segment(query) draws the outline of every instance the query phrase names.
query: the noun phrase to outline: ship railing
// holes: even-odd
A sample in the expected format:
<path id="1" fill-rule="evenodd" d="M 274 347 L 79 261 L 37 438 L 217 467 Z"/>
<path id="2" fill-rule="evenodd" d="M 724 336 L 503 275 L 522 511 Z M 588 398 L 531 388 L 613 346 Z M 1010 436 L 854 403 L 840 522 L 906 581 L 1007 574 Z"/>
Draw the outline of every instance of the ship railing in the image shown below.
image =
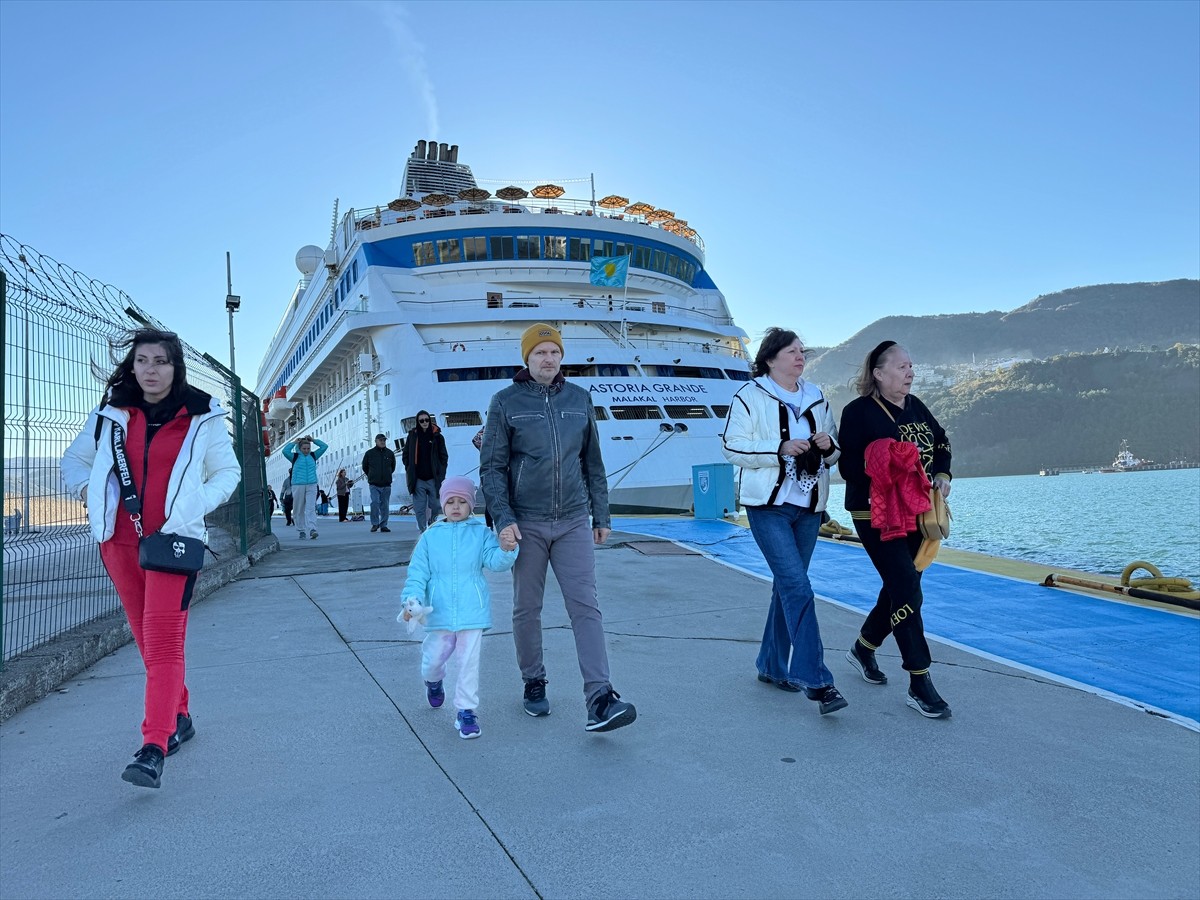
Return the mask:
<path id="1" fill-rule="evenodd" d="M 368 382 L 362 373 L 355 371 L 352 376 L 329 393 L 310 403 L 312 414 L 314 419 L 318 418 L 348 395 L 362 388 Z"/>
<path id="2" fill-rule="evenodd" d="M 352 209 L 349 214 L 358 230 L 367 230 L 388 225 L 449 217 L 495 213 L 510 214 L 570 215 L 603 218 L 635 223 L 667 232 L 691 241 L 704 250 L 704 242 L 700 235 L 689 227 L 690 234 L 672 231 L 661 222 L 648 222 L 645 216 L 601 208 L 590 201 L 560 198 L 556 200 L 542 200 L 527 198 L 521 201 L 502 201 L 494 199 L 480 202 L 457 202 L 444 207 L 422 207 L 415 210 L 397 211 L 389 209 L 383 204 L 373 209 Z"/>
<path id="3" fill-rule="evenodd" d="M 578 310 L 590 310 L 611 317 L 607 320 L 619 323 L 623 317 L 633 326 L 642 323 L 654 323 L 659 316 L 675 316 L 700 321 L 711 327 L 729 327 L 734 325 L 732 317 L 662 300 L 638 298 L 625 298 L 615 293 L 612 298 L 544 296 L 523 295 L 515 296 L 495 293 L 490 296 L 450 300 L 397 300 L 398 306 L 407 314 L 416 316 L 421 311 L 438 310 L 436 317 L 439 321 L 475 320 L 480 308 L 497 311 L 497 318 L 507 319 L 512 317 L 501 310 L 545 310 L 548 316 L 563 319 L 579 318 Z M 628 314 L 636 314 L 637 319 L 631 319 Z"/>

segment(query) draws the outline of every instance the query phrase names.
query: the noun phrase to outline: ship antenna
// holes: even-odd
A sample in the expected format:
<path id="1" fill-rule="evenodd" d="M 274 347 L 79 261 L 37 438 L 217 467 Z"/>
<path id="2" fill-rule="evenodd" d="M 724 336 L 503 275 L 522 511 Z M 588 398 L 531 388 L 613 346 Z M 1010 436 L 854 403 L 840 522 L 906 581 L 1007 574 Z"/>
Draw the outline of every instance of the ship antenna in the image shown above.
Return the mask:
<path id="1" fill-rule="evenodd" d="M 337 222 L 338 218 L 338 213 L 339 199 L 335 198 L 333 209 L 331 225 L 331 233 L 330 242 L 332 243 L 336 235 Z"/>

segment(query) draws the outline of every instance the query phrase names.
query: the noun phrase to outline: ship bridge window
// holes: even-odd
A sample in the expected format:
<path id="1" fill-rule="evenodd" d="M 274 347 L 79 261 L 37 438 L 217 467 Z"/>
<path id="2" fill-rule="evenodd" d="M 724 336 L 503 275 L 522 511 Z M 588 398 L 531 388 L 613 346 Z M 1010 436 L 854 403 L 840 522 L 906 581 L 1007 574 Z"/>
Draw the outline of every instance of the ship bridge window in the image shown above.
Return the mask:
<path id="1" fill-rule="evenodd" d="M 610 240 L 598 239 L 593 239 L 593 247 L 592 252 L 593 256 L 603 256 L 610 257 L 615 255 L 614 250 L 614 242 Z"/>
<path id="2" fill-rule="evenodd" d="M 494 236 L 490 238 L 491 250 L 491 259 L 495 260 L 502 259 L 515 259 L 515 245 L 513 236 Z"/>
<path id="3" fill-rule="evenodd" d="M 513 365 L 511 366 L 469 367 L 437 370 L 437 381 L 444 382 L 491 380 L 511 380 L 522 367 Z"/>
<path id="4" fill-rule="evenodd" d="M 601 377 L 615 377 L 619 376 L 624 377 L 630 375 L 630 366 L 623 364 L 599 364 L 597 367 L 597 374 Z"/>
<path id="5" fill-rule="evenodd" d="M 664 377 L 724 379 L 724 376 L 719 368 L 677 365 L 651 365 L 646 367 L 649 373 Z"/>
<path id="6" fill-rule="evenodd" d="M 487 239 L 484 237 L 463 237 L 464 253 L 464 258 L 468 261 L 487 260 Z"/>
<path id="7" fill-rule="evenodd" d="M 434 245 L 432 241 L 426 241 L 413 243 L 413 248 L 414 262 L 416 266 L 422 266 L 435 264 L 437 260 L 434 253 Z"/>
<path id="8" fill-rule="evenodd" d="M 455 263 L 461 261 L 460 245 L 458 239 L 442 239 L 437 242 L 439 258 L 441 263 Z"/>
<path id="9" fill-rule="evenodd" d="M 567 239 L 563 236 L 548 236 L 544 237 L 544 254 L 546 259 L 567 260 Z"/>
<path id="10" fill-rule="evenodd" d="M 594 409 L 596 421 L 607 421 L 609 418 L 608 411 L 604 407 L 596 406 Z"/>
<path id="11" fill-rule="evenodd" d="M 517 247 L 517 259 L 541 259 L 541 240 L 540 236 L 518 235 L 516 239 Z"/>
<path id="12" fill-rule="evenodd" d="M 613 418 L 617 420 L 657 420 L 663 418 L 662 412 L 657 406 L 649 405 L 626 405 L 609 407 Z"/>
<path id="13" fill-rule="evenodd" d="M 752 378 L 748 371 L 734 370 L 724 370 L 725 373 L 730 379 L 740 381 L 748 381 Z"/>
<path id="14" fill-rule="evenodd" d="M 596 377 L 598 367 L 592 364 L 584 364 L 580 365 L 563 365 L 560 370 L 565 378 Z"/>
<path id="15" fill-rule="evenodd" d="M 477 427 L 483 424 L 481 414 L 477 411 L 468 411 L 464 412 L 451 412 L 444 415 L 446 427 L 463 426 L 473 426 Z"/>
<path id="16" fill-rule="evenodd" d="M 591 244 L 589 240 L 585 238 L 577 238 L 573 237 L 569 239 L 568 248 L 568 255 L 570 260 L 575 261 L 590 261 L 591 257 Z"/>
<path id="17" fill-rule="evenodd" d="M 672 419 L 705 419 L 713 417 L 707 407 L 700 405 L 666 405 L 664 407 L 668 417 Z"/>
<path id="18" fill-rule="evenodd" d="M 715 415 L 719 418 L 725 419 L 728 415 L 729 409 L 729 405 L 713 405 L 712 408 Z"/>

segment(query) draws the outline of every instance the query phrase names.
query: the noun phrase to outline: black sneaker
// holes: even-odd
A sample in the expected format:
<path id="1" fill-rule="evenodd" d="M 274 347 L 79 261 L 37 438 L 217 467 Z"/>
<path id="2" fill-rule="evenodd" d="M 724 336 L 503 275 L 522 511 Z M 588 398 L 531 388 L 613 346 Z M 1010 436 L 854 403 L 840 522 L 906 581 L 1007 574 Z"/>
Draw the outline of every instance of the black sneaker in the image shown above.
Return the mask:
<path id="1" fill-rule="evenodd" d="M 525 712 L 532 717 L 542 717 L 550 714 L 550 705 L 546 696 L 545 687 L 547 683 L 547 679 L 535 679 L 525 682 L 523 704 Z"/>
<path id="2" fill-rule="evenodd" d="M 620 695 L 610 688 L 606 692 L 600 695 L 589 707 L 589 715 L 585 730 L 593 732 L 604 732 L 614 730 L 632 723 L 636 718 L 636 708 L 631 704 L 620 700 Z"/>
<path id="3" fill-rule="evenodd" d="M 390 529 L 385 525 L 381 525 L 378 530 L 382 533 L 390 533 Z"/>
<path id="4" fill-rule="evenodd" d="M 164 753 L 157 745 L 146 744 L 135 754 L 134 761 L 127 766 L 122 774 L 122 779 L 135 785 L 158 789 L 160 785 L 164 762 Z"/>
<path id="5" fill-rule="evenodd" d="M 887 677 L 878 666 L 875 657 L 875 652 L 862 645 L 860 641 L 856 640 L 847 653 L 846 658 L 859 672 L 864 681 L 871 684 L 882 685 L 887 683 Z"/>
<path id="6" fill-rule="evenodd" d="M 180 714 L 177 714 L 177 727 L 176 732 L 171 735 L 168 740 L 166 756 L 170 756 L 178 751 L 182 743 L 192 739 L 195 735 L 195 728 L 191 717 Z"/>
<path id="7" fill-rule="evenodd" d="M 833 685 L 805 691 L 807 698 L 819 703 L 819 711 L 822 716 L 847 707 L 848 702 Z"/>
<path id="8" fill-rule="evenodd" d="M 789 692 L 801 692 L 801 688 L 787 681 L 779 681 L 770 677 L 760 673 L 757 677 L 760 682 L 774 685 L 782 690 Z"/>
<path id="9" fill-rule="evenodd" d="M 378 531 L 380 527 L 379 525 L 375 524 L 373 524 L 371 528 L 371 532 L 373 533 Z"/>
<path id="10" fill-rule="evenodd" d="M 918 675 L 912 675 L 906 703 L 910 707 L 916 710 L 926 717 L 931 718 L 950 718 L 952 714 L 950 707 L 940 696 L 934 687 L 928 672 Z"/>

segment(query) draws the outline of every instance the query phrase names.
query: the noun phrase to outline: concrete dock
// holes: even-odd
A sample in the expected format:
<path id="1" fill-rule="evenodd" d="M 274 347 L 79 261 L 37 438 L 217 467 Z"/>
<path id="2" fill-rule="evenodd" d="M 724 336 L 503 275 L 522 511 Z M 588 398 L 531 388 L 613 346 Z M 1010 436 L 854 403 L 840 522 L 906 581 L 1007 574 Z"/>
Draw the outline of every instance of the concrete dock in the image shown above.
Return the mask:
<path id="1" fill-rule="evenodd" d="M 160 791 L 133 787 L 118 777 L 138 746 L 144 676 L 137 650 L 128 644 L 0 726 L 0 898 L 213 897 L 579 897 L 1200 897 L 1200 734 L 1161 718 L 935 641 L 933 677 L 955 712 L 952 720 L 927 721 L 905 705 L 905 679 L 892 641 L 878 655 L 891 683 L 866 685 L 843 659 L 862 615 L 828 602 L 818 606 L 828 663 L 851 706 L 822 718 L 811 701 L 756 681 L 754 664 L 771 584 L 664 541 L 617 531 L 596 557 L 614 686 L 639 709 L 634 725 L 608 734 L 588 734 L 571 632 L 554 579 L 549 577 L 544 622 L 550 717 L 525 716 L 510 632 L 511 576 L 490 574 L 495 626 L 483 640 L 479 740 L 459 740 L 452 707 L 429 709 L 419 674 L 419 645 L 394 621 L 406 562 L 418 535 L 409 517 L 385 535 L 328 518 L 314 543 L 279 527 L 282 548 L 193 608 L 188 643 L 188 681 L 197 736 L 167 761 Z"/>

